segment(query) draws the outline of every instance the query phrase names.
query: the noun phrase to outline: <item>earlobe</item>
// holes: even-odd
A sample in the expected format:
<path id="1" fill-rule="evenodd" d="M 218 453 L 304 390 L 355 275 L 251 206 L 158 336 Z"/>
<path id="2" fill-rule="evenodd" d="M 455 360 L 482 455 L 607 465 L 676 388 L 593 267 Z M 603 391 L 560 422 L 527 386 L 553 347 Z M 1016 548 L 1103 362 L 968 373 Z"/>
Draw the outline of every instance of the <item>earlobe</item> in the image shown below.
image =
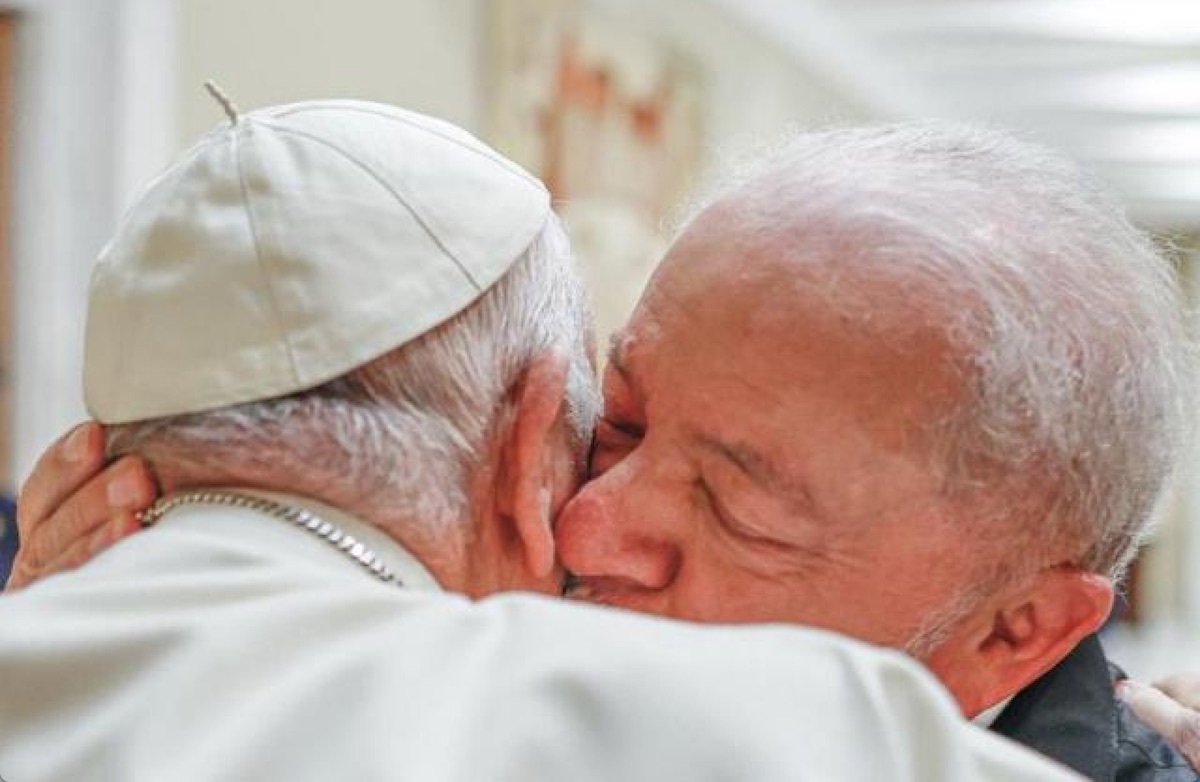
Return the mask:
<path id="1" fill-rule="evenodd" d="M 552 529 L 553 521 L 553 492 L 549 485 L 539 487 L 539 505 L 536 517 L 530 520 L 531 528 L 521 534 L 524 542 L 525 564 L 527 570 L 534 578 L 541 579 L 548 578 L 554 570 L 556 553 Z"/>

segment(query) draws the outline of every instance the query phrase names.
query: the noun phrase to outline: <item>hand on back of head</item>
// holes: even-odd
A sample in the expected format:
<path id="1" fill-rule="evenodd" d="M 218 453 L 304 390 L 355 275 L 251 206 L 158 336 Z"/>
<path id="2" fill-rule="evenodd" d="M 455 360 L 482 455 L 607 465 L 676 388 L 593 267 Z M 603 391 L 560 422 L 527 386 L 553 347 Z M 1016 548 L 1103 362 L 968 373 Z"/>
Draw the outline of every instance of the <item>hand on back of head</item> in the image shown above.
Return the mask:
<path id="1" fill-rule="evenodd" d="M 79 567 L 125 537 L 140 529 L 136 514 L 151 504 L 158 493 L 151 471 L 140 458 L 128 456 L 106 465 L 103 427 L 93 422 L 87 422 L 76 427 L 53 444 L 40 459 L 20 492 L 17 521 L 21 545 L 6 587 L 7 592 L 19 589 L 48 576 Z"/>

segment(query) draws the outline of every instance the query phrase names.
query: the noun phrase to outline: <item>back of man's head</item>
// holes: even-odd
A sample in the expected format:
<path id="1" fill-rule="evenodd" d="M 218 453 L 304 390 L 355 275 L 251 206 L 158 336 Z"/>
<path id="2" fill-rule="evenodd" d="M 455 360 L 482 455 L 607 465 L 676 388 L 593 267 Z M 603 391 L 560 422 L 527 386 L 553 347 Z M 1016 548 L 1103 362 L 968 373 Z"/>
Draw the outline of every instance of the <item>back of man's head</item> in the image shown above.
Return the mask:
<path id="1" fill-rule="evenodd" d="M 169 490 L 191 486 L 236 485 L 299 492 L 355 512 L 404 540 L 427 539 L 452 552 L 472 537 L 473 493 L 493 478 L 498 445 L 514 422 L 519 393 L 536 359 L 554 356 L 562 375 L 556 404 L 580 470 L 595 404 L 585 297 L 561 227 L 542 184 L 456 126 L 392 107 L 353 101 L 315 101 L 236 115 L 206 136 L 148 189 L 124 220 L 95 268 L 89 312 L 85 391 L 95 417 L 110 425 L 110 453 L 136 452 L 148 458 Z"/>
<path id="2" fill-rule="evenodd" d="M 597 403 L 588 343 L 589 317 L 584 289 L 572 263 L 568 243 L 557 218 L 551 217 L 541 234 L 510 270 L 471 306 L 429 332 L 322 385 L 292 394 L 215 409 L 109 427 L 110 454 L 139 453 L 177 484 L 251 485 L 306 492 L 374 519 L 380 516 L 405 523 L 402 537 L 425 536 L 445 547 L 459 546 L 470 535 L 472 483 L 489 464 L 491 442 L 506 435 L 511 420 L 514 389 L 535 357 L 552 351 L 569 361 L 565 403 L 573 449 L 582 461 Z"/>

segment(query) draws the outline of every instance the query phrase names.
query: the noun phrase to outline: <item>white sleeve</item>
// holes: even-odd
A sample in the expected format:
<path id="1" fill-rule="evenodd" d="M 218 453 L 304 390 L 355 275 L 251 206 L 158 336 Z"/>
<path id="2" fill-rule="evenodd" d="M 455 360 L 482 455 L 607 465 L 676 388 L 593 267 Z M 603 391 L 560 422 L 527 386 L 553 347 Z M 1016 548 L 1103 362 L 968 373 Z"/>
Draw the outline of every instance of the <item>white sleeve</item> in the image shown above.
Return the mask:
<path id="1" fill-rule="evenodd" d="M 308 582 L 285 573 L 230 580 L 223 566 L 210 572 L 111 579 L 99 568 L 88 577 L 53 579 L 0 601 L 0 775 L 12 782 L 277 780 L 459 782 L 870 780 L 897 782 L 1063 780 L 1072 775 L 962 721 L 944 689 L 906 658 L 825 633 L 788 627 L 704 627 L 525 596 L 473 602 L 449 596 L 409 594 L 372 585 Z"/>
<path id="2" fill-rule="evenodd" d="M 499 673 L 463 697 L 474 699 L 481 729 L 462 740 L 473 746 L 475 778 L 528 782 L 563 780 L 884 780 L 891 782 L 1075 780 L 1074 774 L 964 720 L 946 691 L 924 669 L 906 657 L 823 632 L 791 627 L 701 627 L 601 609 L 583 609 L 531 598 L 504 598 L 490 600 L 476 610 L 488 615 L 489 663 Z"/>

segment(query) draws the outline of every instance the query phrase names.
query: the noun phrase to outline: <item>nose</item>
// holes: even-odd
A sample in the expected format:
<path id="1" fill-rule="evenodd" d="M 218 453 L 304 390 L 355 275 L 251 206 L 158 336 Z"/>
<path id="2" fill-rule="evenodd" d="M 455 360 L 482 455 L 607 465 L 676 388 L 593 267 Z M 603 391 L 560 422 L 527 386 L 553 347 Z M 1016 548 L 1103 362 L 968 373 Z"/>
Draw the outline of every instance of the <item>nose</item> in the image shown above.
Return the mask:
<path id="1" fill-rule="evenodd" d="M 675 581 L 683 561 L 683 553 L 669 506 L 660 492 L 645 491 L 631 465 L 621 464 L 589 483 L 563 508 L 555 532 L 560 559 L 567 570 L 596 587 L 613 592 L 625 591 L 654 592 L 668 589 Z"/>

